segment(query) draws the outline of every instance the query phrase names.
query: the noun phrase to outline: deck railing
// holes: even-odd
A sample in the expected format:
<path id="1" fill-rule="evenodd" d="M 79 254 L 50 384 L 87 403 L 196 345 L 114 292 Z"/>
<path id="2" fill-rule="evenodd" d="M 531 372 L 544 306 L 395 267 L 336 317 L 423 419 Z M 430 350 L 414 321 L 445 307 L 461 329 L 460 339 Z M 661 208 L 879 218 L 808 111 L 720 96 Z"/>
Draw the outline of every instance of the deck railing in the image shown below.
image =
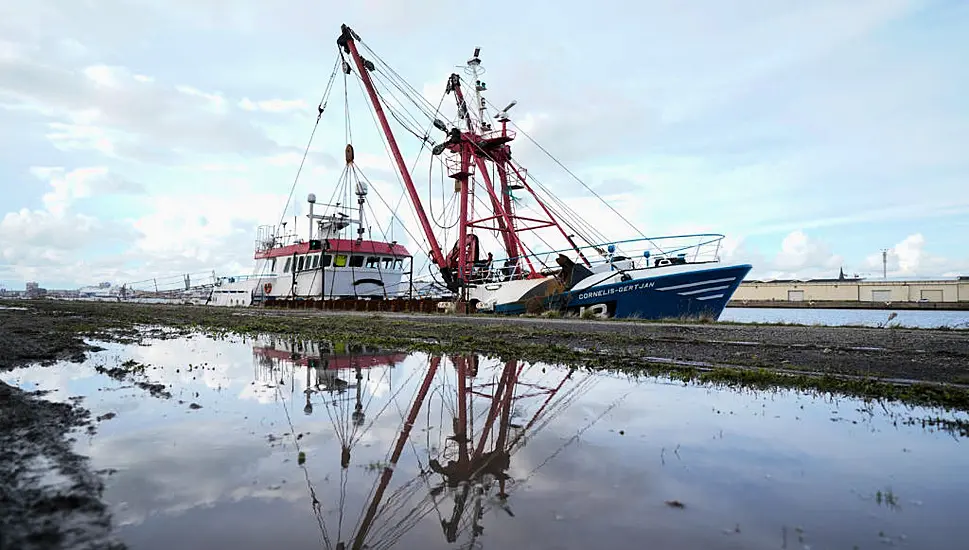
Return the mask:
<path id="1" fill-rule="evenodd" d="M 722 240 L 726 237 L 721 234 L 701 233 L 680 235 L 639 238 L 557 250 L 538 252 L 521 257 L 506 267 L 507 258 L 493 259 L 489 266 L 480 261 L 472 272 L 470 279 L 475 282 L 494 282 L 525 278 L 530 275 L 527 258 L 536 272 L 547 273 L 559 269 L 556 259 L 563 254 L 577 264 L 586 265 L 582 258 L 588 261 L 593 271 L 603 271 L 607 269 L 629 270 L 650 268 L 673 263 L 692 263 L 719 262 Z"/>

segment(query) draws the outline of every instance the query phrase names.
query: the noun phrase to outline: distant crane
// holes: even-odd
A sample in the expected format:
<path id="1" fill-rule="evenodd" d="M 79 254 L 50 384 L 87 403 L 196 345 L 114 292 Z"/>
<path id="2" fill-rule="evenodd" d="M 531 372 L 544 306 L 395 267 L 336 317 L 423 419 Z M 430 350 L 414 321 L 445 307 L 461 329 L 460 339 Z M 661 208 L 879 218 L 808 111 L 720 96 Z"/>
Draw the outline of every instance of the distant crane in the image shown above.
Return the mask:
<path id="1" fill-rule="evenodd" d="M 882 249 L 883 271 L 883 279 L 887 279 L 887 255 L 888 249 Z"/>

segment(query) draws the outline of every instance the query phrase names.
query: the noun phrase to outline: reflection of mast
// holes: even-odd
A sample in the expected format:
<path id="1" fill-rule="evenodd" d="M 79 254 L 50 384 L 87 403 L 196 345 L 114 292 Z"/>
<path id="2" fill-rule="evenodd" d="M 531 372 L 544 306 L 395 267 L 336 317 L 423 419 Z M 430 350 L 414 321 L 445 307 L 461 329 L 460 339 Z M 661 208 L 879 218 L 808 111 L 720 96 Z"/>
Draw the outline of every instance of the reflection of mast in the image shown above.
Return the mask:
<path id="1" fill-rule="evenodd" d="M 369 506 L 360 528 L 354 540 L 353 550 L 361 550 L 364 546 L 364 540 L 372 525 L 378 506 L 389 483 L 419 411 L 427 395 L 432 380 L 439 366 L 441 357 L 433 357 L 431 361 L 423 382 L 407 417 L 390 458 L 390 464 L 383 469 L 379 485 Z"/>
<path id="2" fill-rule="evenodd" d="M 479 380 L 478 356 L 450 357 L 457 376 L 456 385 L 445 378 L 437 389 L 457 388 L 455 407 L 451 410 L 452 430 L 436 457 L 430 457 L 426 469 L 422 467 L 420 476 L 430 490 L 400 521 L 390 508 L 400 509 L 407 492 L 415 490 L 411 480 L 395 491 L 382 508 L 380 503 L 419 410 L 427 394 L 431 376 L 437 371 L 441 358 L 433 359 L 391 455 L 391 463 L 384 471 L 352 548 L 388 548 L 423 517 L 437 509 L 446 541 L 453 544 L 469 526 L 472 538 L 461 547 L 473 547 L 484 529 L 480 521 L 494 502 L 510 516 L 515 516 L 506 504 L 510 490 L 506 487 L 512 455 L 524 444 L 526 431 L 541 429 L 594 381 L 590 374 L 564 392 L 560 392 L 575 370 L 568 370 L 557 383 L 546 385 L 522 380 L 526 366 L 509 360 L 491 381 Z M 523 426 L 514 422 L 517 402 L 540 396 L 546 397 Z M 454 505 L 448 518 L 441 516 L 437 497 L 446 491 L 451 493 Z M 396 525 L 386 528 L 374 529 L 375 518 L 380 516 L 387 511 Z M 431 482 L 432 475 L 440 475 L 442 481 L 436 485 Z M 442 393 L 440 406 L 446 408 L 443 392 L 433 391 L 432 395 Z M 475 407 L 477 398 L 487 400 L 483 407 Z M 480 432 L 475 433 L 475 422 L 482 421 Z M 364 544 L 369 534 L 375 539 Z M 512 429 L 522 430 L 513 436 Z"/>
<path id="3" fill-rule="evenodd" d="M 509 361 L 505 365 L 493 394 L 489 395 L 468 386 L 468 379 L 474 376 L 468 369 L 468 357 L 453 358 L 458 374 L 459 409 L 455 435 L 451 437 L 459 446 L 457 461 L 450 461 L 444 466 L 436 459 L 430 459 L 429 467 L 444 478 L 444 483 L 451 488 L 461 487 L 450 520 L 442 520 L 446 541 L 452 542 L 456 541 L 459 524 L 465 510 L 466 502 L 474 483 L 479 496 L 483 491 L 482 484 L 485 475 L 499 481 L 499 499 L 505 499 L 505 481 L 509 478 L 505 472 L 510 465 L 510 456 L 505 446 L 509 424 L 510 407 L 519 371 L 517 361 Z M 470 393 L 489 398 L 491 402 L 486 422 L 472 451 L 471 444 L 475 442 L 468 434 L 470 429 L 467 425 L 467 407 L 470 403 Z M 501 415 L 494 449 L 488 452 L 484 451 L 495 421 Z M 476 535 L 480 528 L 474 528 Z"/>
<path id="4" fill-rule="evenodd" d="M 458 444 L 458 458 L 443 465 L 435 458 L 428 463 L 431 470 L 443 477 L 445 487 L 455 489 L 453 510 L 449 519 L 440 520 L 446 539 L 450 544 L 457 540 L 468 505 L 469 497 L 473 499 L 473 511 L 470 515 L 472 541 L 468 542 L 469 547 L 484 529 L 480 522 L 484 513 L 483 502 L 493 488 L 497 487 L 497 503 L 509 515 L 514 515 L 507 506 L 508 491 L 505 484 L 510 478 L 506 472 L 510 466 L 510 458 L 525 434 L 548 409 L 549 404 L 573 373 L 570 369 L 555 386 L 548 386 L 521 381 L 520 377 L 525 367 L 514 360 L 505 363 L 496 382 L 473 384 L 474 379 L 477 375 L 477 357 L 470 358 L 459 357 L 452 359 L 458 371 L 458 407 L 454 437 L 449 438 Z M 522 430 L 515 437 L 509 437 L 510 428 L 522 428 L 512 423 L 512 411 L 517 401 L 543 395 L 547 396 Z M 476 441 L 472 434 L 472 423 L 476 416 L 473 401 L 474 396 L 488 399 L 487 416 Z M 495 387 L 492 393 L 487 392 L 488 387 Z"/>
<path id="5" fill-rule="evenodd" d="M 461 548 L 473 547 L 484 532 L 482 521 L 487 511 L 496 505 L 510 516 L 514 516 L 508 505 L 509 494 L 519 485 L 508 475 L 512 455 L 525 444 L 526 436 L 539 431 L 595 381 L 590 374 L 565 387 L 575 369 L 565 372 L 523 364 L 515 360 L 496 365 L 479 364 L 479 356 L 447 357 L 454 369 L 440 369 L 444 357 L 431 357 L 426 365 L 410 371 L 409 376 L 420 379 L 391 390 L 380 409 L 365 415 L 375 394 L 363 391 L 367 359 L 352 352 L 343 354 L 339 369 L 353 369 L 353 384 L 333 384 L 332 354 L 313 358 L 305 365 L 308 412 L 321 395 L 341 448 L 340 495 L 331 497 L 339 510 L 339 523 L 329 529 L 306 465 L 303 469 L 324 548 L 342 550 L 389 549 L 427 515 L 436 513 L 446 539 L 450 544 L 462 539 Z M 344 537 L 342 531 L 351 450 L 382 414 L 397 404 L 401 425 L 353 529 Z M 333 354 L 336 350 L 328 344 L 294 344 L 290 364 L 296 365 L 308 358 L 294 350 L 304 349 L 308 356 L 316 346 Z M 419 432 L 428 434 L 427 451 L 419 451 L 412 436 L 416 422 L 427 423 Z M 399 475 L 397 469 L 411 470 L 411 463 L 402 460 L 406 446 L 411 445 L 418 471 Z M 395 398 L 404 388 L 416 392 L 402 410 Z M 452 500 L 451 512 L 444 512 L 441 494 Z M 432 415 L 440 413 L 444 422 L 431 422 Z M 431 433 L 437 433 L 437 444 L 431 443 Z M 404 475 L 404 479 L 391 486 L 391 481 Z"/>

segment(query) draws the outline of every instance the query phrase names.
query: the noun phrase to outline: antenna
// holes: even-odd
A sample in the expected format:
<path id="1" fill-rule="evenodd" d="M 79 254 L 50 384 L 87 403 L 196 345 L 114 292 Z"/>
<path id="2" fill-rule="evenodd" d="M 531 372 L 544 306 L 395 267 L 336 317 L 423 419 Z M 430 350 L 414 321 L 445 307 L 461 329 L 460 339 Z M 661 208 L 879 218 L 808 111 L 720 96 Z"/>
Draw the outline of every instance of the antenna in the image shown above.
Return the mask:
<path id="1" fill-rule="evenodd" d="M 489 125 L 485 120 L 486 102 L 481 93 L 487 90 L 487 85 L 479 77 L 485 73 L 484 67 L 481 64 L 480 56 L 481 46 L 475 48 L 472 58 L 467 61 L 467 65 L 464 69 L 465 73 L 471 76 L 474 84 L 476 107 L 478 114 L 478 120 L 482 127 L 482 131 L 489 130 Z M 472 127 L 467 130 L 471 131 Z"/>
<path id="2" fill-rule="evenodd" d="M 503 109 L 499 113 L 494 116 L 501 122 L 506 122 L 510 121 L 507 112 L 512 108 L 517 105 L 517 100 L 513 100 Z"/>

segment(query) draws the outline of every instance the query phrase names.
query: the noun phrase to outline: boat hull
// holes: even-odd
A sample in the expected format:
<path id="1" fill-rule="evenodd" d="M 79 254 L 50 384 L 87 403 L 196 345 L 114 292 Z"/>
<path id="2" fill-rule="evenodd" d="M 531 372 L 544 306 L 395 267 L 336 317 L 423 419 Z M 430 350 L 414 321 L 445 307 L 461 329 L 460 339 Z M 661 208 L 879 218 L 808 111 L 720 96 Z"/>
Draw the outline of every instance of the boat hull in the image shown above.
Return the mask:
<path id="1" fill-rule="evenodd" d="M 671 273 L 639 274 L 626 281 L 597 285 L 556 295 L 551 298 L 550 306 L 581 314 L 590 309 L 596 316 L 607 317 L 652 319 L 695 318 L 705 318 L 718 319 L 729 300 L 752 266 L 748 264 L 712 267 Z"/>

